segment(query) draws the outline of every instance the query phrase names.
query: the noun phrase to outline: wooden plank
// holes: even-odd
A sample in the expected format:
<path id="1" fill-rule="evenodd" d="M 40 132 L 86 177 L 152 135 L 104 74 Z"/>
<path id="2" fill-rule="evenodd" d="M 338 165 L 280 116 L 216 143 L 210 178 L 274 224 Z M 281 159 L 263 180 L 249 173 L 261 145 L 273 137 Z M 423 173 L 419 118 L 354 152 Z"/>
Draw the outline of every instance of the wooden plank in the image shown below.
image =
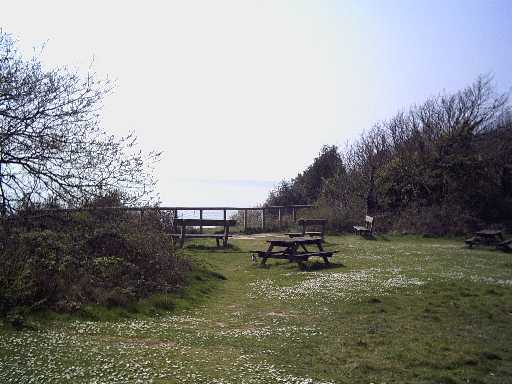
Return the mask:
<path id="1" fill-rule="evenodd" d="M 327 219 L 304 219 L 302 218 L 298 220 L 298 224 L 301 225 L 324 225 L 327 223 Z"/>
<path id="2" fill-rule="evenodd" d="M 236 224 L 236 220 L 228 220 L 206 219 L 202 220 L 198 219 L 177 219 L 176 224 L 180 226 L 184 225 L 187 226 L 202 226 L 200 225 L 209 226 L 235 226 Z"/>
<path id="3" fill-rule="evenodd" d="M 296 245 L 294 244 L 300 245 L 302 244 L 305 245 L 320 244 L 324 241 L 320 238 L 295 238 L 291 239 L 278 239 L 268 240 L 267 242 L 275 246 L 280 246 L 287 247 L 291 245 Z"/>
<path id="4" fill-rule="evenodd" d="M 185 233 L 185 238 L 218 238 L 222 239 L 226 236 L 223 234 L 199 234 Z M 170 237 L 177 238 L 181 238 L 181 233 L 173 233 L 168 235 L 172 236 Z M 227 236 L 230 237 L 232 237 L 232 235 Z"/>
<path id="5" fill-rule="evenodd" d="M 289 232 L 287 233 L 284 234 L 288 236 L 291 238 L 303 237 L 303 234 L 300 232 Z"/>
<path id="6" fill-rule="evenodd" d="M 502 231 L 498 230 L 491 230 L 485 229 L 487 230 L 481 230 L 475 233 L 478 235 L 483 236 L 492 236 L 501 235 L 502 233 Z"/>
<path id="7" fill-rule="evenodd" d="M 321 252 L 313 252 L 303 253 L 299 253 L 292 255 L 289 256 L 290 259 L 296 258 L 300 258 L 304 259 L 305 257 L 306 261 L 309 257 L 317 256 L 322 257 L 332 257 L 334 252 L 333 250 L 332 252 L 328 251 L 325 251 Z"/>

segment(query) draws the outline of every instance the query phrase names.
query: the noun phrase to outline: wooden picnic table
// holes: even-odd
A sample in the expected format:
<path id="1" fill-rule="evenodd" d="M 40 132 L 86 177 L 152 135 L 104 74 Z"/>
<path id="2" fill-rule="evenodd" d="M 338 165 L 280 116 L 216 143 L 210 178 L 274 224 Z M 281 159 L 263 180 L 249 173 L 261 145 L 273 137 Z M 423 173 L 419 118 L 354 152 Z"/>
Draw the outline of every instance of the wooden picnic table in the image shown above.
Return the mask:
<path id="1" fill-rule="evenodd" d="M 503 236 L 502 231 L 498 230 L 493 230 L 485 229 L 487 230 L 483 230 L 476 232 L 476 235 L 486 240 L 493 242 L 499 241 L 503 241 L 504 240 Z"/>
<path id="2" fill-rule="evenodd" d="M 181 227 L 180 233 L 171 233 L 170 235 L 173 240 L 178 239 L 180 247 L 183 247 L 186 238 L 214 238 L 218 247 L 220 246 L 220 242 L 222 239 L 222 246 L 227 247 L 229 238 L 232 237 L 229 233 L 229 228 L 236 225 L 236 220 L 197 219 L 174 219 L 174 225 Z M 214 233 L 205 234 L 189 233 L 186 232 L 186 227 L 194 227 L 194 226 L 202 228 L 204 226 L 216 226 L 223 227 L 224 229 L 222 234 Z"/>
<path id="3" fill-rule="evenodd" d="M 482 244 L 490 245 L 497 244 L 504 241 L 503 234 L 501 230 L 484 229 L 476 232 L 474 237 L 473 237 L 464 241 L 470 248 L 474 245 L 484 243 Z"/>
<path id="4" fill-rule="evenodd" d="M 299 265 L 308 260 L 309 257 L 316 256 L 322 257 L 325 263 L 329 264 L 329 258 L 337 251 L 325 251 L 322 245 L 323 239 L 319 237 L 317 238 L 311 237 L 307 238 L 303 237 L 294 237 L 296 238 L 284 239 L 275 239 L 266 241 L 269 245 L 266 251 L 252 251 L 253 254 L 261 258 L 261 264 L 265 264 L 268 258 L 285 259 L 297 262 Z M 306 246 L 315 246 L 319 250 L 310 251 Z"/>

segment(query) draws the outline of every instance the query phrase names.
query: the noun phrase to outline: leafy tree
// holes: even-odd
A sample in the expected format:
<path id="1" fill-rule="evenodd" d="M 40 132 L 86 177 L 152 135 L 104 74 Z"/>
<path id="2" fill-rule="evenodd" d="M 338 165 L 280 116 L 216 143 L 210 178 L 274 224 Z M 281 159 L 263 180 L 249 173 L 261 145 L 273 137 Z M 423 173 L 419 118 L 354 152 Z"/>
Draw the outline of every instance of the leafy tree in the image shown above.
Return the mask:
<path id="1" fill-rule="evenodd" d="M 331 179 L 344 170 L 343 162 L 336 146 L 323 146 L 319 154 L 305 171 L 297 175 L 297 177 L 288 182 L 283 180 L 278 187 L 271 192 L 267 200 L 266 205 L 280 205 L 303 204 L 313 203 L 319 198 L 327 180 Z"/>
<path id="2" fill-rule="evenodd" d="M 295 203 L 298 196 L 302 202 L 317 204 L 323 215 L 329 218 L 332 227 L 343 229 L 360 220 L 365 213 L 378 217 L 380 230 L 395 228 L 440 233 L 468 231 L 478 226 L 497 223 L 512 226 L 512 117 L 507 94 L 496 92 L 491 76 L 481 76 L 474 83 L 460 91 L 450 94 L 441 94 L 375 125 L 341 154 L 336 147 L 323 147 L 319 155 L 307 169 L 289 182 L 283 182 L 269 197 L 269 202 Z"/>
<path id="3" fill-rule="evenodd" d="M 27 60 L 20 54 L 12 37 L 7 33 L 0 31 L 0 207 L 2 215 L 16 210 L 22 202 L 43 200 L 52 197 L 71 205 L 102 194 L 107 190 L 115 189 L 124 191 L 128 203 L 150 198 L 154 181 L 150 174 L 149 166 L 160 154 L 153 152 L 146 155 L 135 149 L 136 141 L 133 135 L 118 139 L 101 129 L 99 115 L 104 97 L 112 91 L 112 83 L 107 80 L 98 80 L 92 72 L 84 76 L 65 67 L 46 69 L 37 55 Z"/>

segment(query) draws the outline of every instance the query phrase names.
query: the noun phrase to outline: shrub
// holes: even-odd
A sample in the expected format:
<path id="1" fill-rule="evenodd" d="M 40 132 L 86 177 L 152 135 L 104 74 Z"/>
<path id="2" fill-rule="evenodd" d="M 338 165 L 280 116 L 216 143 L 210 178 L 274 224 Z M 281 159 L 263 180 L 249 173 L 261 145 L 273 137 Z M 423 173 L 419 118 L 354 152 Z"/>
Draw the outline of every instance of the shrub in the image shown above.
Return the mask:
<path id="1" fill-rule="evenodd" d="M 93 211 L 68 214 L 65 218 L 47 220 L 44 215 L 34 216 L 40 218 L 16 224 L 4 229 L 0 243 L 2 256 L 0 260 L 0 312 L 5 313 L 16 307 L 23 306 L 34 309 L 42 306 L 59 311 L 74 311 L 85 304 L 118 305 L 125 306 L 136 300 L 158 292 L 165 293 L 173 291 L 184 283 L 185 273 L 191 268 L 187 260 L 176 255 L 171 240 L 164 232 L 162 223 L 157 214 L 140 215 L 128 212 L 104 213 Z"/>

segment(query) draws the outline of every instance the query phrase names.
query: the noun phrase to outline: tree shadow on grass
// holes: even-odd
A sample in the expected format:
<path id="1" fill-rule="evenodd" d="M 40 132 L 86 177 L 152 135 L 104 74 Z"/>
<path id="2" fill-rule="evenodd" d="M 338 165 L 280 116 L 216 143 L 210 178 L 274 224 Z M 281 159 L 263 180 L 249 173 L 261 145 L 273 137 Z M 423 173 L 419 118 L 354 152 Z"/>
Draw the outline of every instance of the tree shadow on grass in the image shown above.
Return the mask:
<path id="1" fill-rule="evenodd" d="M 313 271 L 326 270 L 340 268 L 345 267 L 345 265 L 341 263 L 336 263 L 332 262 L 328 263 L 318 261 L 308 262 L 310 261 L 303 263 L 299 264 L 299 268 L 304 271 Z"/>
<path id="2" fill-rule="evenodd" d="M 335 263 L 331 262 L 327 264 L 322 261 L 317 261 L 298 263 L 294 261 L 290 262 L 284 262 L 277 263 L 267 264 L 269 263 L 264 264 L 258 263 L 254 265 L 258 268 L 267 269 L 271 267 L 283 267 L 287 269 L 298 269 L 307 272 L 333 269 L 346 267 L 341 263 Z"/>
<path id="3" fill-rule="evenodd" d="M 194 244 L 189 244 L 184 246 L 185 249 L 189 250 L 206 251 L 210 252 L 233 253 L 247 253 L 246 251 L 242 251 L 239 247 L 235 245 L 229 244 L 225 247 L 217 247 L 216 245 Z"/>

